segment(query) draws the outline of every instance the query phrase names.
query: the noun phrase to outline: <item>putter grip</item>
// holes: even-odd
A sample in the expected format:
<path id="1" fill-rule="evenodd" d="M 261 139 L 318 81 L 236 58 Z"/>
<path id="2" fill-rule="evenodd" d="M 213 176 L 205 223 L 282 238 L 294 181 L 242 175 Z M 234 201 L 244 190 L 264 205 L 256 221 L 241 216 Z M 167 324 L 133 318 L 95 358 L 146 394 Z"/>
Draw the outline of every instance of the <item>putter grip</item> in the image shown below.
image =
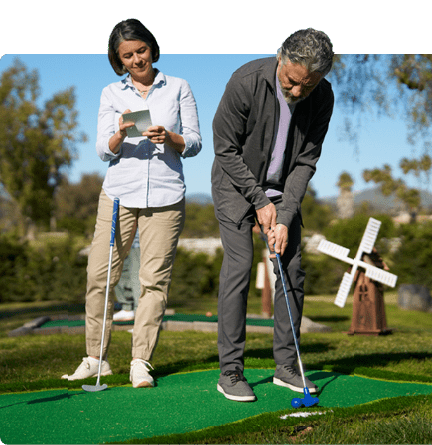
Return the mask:
<path id="1" fill-rule="evenodd" d="M 112 223 L 111 232 L 110 247 L 115 245 L 114 244 L 115 237 L 117 218 L 118 214 L 119 202 L 119 198 L 116 198 L 114 199 L 113 208 Z"/>

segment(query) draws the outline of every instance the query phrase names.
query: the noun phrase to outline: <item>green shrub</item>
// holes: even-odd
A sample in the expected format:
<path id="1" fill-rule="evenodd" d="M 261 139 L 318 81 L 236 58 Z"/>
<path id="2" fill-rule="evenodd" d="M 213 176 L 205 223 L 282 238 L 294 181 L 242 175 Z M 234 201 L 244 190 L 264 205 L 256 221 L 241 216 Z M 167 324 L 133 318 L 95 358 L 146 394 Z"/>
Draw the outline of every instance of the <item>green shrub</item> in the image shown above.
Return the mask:
<path id="1" fill-rule="evenodd" d="M 21 293 L 21 287 L 17 280 L 16 274 L 25 262 L 26 250 L 26 246 L 18 243 L 12 236 L 2 236 L 0 239 L 0 302 L 10 301 L 14 301 L 14 299 L 10 297 Z"/>
<path id="2" fill-rule="evenodd" d="M 354 257 L 360 244 L 370 216 L 363 214 L 356 214 L 353 218 L 340 220 L 326 227 L 323 233 L 327 240 L 340 245 L 346 248 L 350 249 L 350 256 Z M 378 234 L 377 241 L 375 245 L 381 255 L 387 254 L 387 244 L 379 242 L 382 239 L 388 239 L 394 237 L 396 234 L 396 230 L 393 222 L 390 216 L 386 215 L 377 215 L 373 217 L 380 221 L 381 225 Z"/>
<path id="3" fill-rule="evenodd" d="M 188 298 L 213 297 L 217 297 L 219 278 L 219 272 L 222 261 L 222 252 L 219 248 L 214 257 L 204 253 L 195 253 L 182 248 L 178 248 L 174 265 L 169 297 L 171 301 L 179 301 Z"/>
<path id="4" fill-rule="evenodd" d="M 402 239 L 402 245 L 393 256 L 392 261 L 392 272 L 398 276 L 398 284 L 406 283 L 423 285 L 432 289 L 432 222 L 421 224 L 408 224 L 400 226 L 400 235 Z"/>
<path id="5" fill-rule="evenodd" d="M 302 258 L 302 268 L 306 271 L 306 276 L 304 286 L 305 295 L 313 295 L 336 294 L 344 274 L 349 269 L 347 264 L 325 255 L 320 255 L 308 254 L 303 249 Z"/>
<path id="6" fill-rule="evenodd" d="M 170 301 L 180 301 L 189 298 L 212 297 L 217 298 L 219 286 L 219 276 L 223 258 L 223 249 L 217 249 L 215 255 L 209 255 L 205 253 L 195 253 L 182 248 L 178 248 L 174 265 L 169 297 Z M 257 235 L 254 235 L 254 257 L 251 272 L 251 281 L 249 293 L 249 298 L 261 297 L 261 290 L 255 287 L 255 283 L 258 263 L 262 261 L 262 254 L 265 244 Z"/>
<path id="7" fill-rule="evenodd" d="M 12 301 L 36 301 L 49 300 L 76 301 L 82 299 L 85 291 L 87 258 L 77 254 L 79 249 L 75 244 L 73 238 L 68 237 L 52 241 L 47 241 L 33 245 L 26 243 L 21 243 L 17 240 L 6 236 L 0 236 L 0 274 L 1 302 Z"/>

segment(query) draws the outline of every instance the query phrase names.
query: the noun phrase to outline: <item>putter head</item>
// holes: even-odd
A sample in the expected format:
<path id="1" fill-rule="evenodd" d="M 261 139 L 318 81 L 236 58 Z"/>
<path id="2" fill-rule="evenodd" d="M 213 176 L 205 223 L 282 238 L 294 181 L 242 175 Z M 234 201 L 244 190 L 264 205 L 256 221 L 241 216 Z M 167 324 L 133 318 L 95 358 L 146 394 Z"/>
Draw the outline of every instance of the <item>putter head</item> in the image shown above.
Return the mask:
<path id="1" fill-rule="evenodd" d="M 82 385 L 82 389 L 87 392 L 96 392 L 105 390 L 108 387 L 107 384 L 102 384 L 104 385 Z"/>
<path id="2" fill-rule="evenodd" d="M 296 398 L 292 399 L 291 404 L 293 408 L 298 408 L 302 406 L 308 407 L 313 406 L 319 403 L 319 399 L 316 397 L 312 397 L 310 394 L 309 390 L 306 386 L 304 389 L 304 393 L 305 397 L 303 399 L 299 398 Z"/>
<path id="3" fill-rule="evenodd" d="M 291 404 L 293 408 L 300 408 L 303 404 L 303 403 L 302 399 L 298 398 L 294 398 L 293 400 L 292 398 Z"/>
<path id="4" fill-rule="evenodd" d="M 304 394 L 305 396 L 303 400 L 302 400 L 305 407 L 309 407 L 315 405 L 319 403 L 319 399 L 317 397 L 313 397 L 311 396 L 308 388 L 306 386 L 304 389 Z"/>

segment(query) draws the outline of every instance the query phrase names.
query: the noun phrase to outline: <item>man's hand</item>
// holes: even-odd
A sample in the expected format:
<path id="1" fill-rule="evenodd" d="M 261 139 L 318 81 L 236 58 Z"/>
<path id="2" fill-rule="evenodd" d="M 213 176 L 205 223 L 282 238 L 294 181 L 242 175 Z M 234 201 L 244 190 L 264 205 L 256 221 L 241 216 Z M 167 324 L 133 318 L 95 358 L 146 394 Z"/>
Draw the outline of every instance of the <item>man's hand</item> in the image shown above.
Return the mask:
<path id="1" fill-rule="evenodd" d="M 286 225 L 276 223 L 277 215 L 276 208 L 272 202 L 264 207 L 256 210 L 258 221 L 262 228 L 263 233 L 267 236 L 267 241 L 271 252 L 277 251 L 282 257 L 288 244 L 288 229 Z M 275 254 L 271 253 L 270 258 L 275 258 Z"/>
<path id="2" fill-rule="evenodd" d="M 269 244 L 272 248 L 274 245 L 274 251 L 282 256 L 284 253 L 288 244 L 288 227 L 282 224 L 277 224 L 276 228 L 272 237 L 274 239 L 273 244 Z M 269 257 L 275 258 L 274 253 Z M 269 241 L 270 243 L 270 236 Z"/>
<path id="3" fill-rule="evenodd" d="M 277 216 L 276 209 L 273 203 L 269 203 L 269 204 L 257 210 L 256 211 L 258 221 L 262 228 L 263 233 L 268 236 L 268 233 L 271 229 L 272 231 L 276 229 L 276 220 Z"/>

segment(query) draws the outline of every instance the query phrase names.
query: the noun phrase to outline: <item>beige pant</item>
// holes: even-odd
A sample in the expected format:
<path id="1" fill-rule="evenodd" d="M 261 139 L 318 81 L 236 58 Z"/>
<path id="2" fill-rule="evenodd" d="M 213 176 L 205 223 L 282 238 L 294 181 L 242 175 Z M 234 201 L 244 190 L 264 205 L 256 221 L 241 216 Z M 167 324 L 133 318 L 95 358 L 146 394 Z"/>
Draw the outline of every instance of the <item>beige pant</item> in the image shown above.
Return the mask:
<path id="1" fill-rule="evenodd" d="M 131 246 L 137 224 L 140 238 L 140 269 L 139 276 L 141 287 L 141 294 L 135 317 L 132 344 L 132 357 L 150 360 L 157 343 L 161 324 L 167 303 L 167 298 L 178 239 L 184 225 L 185 211 L 185 203 L 184 198 L 181 202 L 167 207 L 141 209 L 122 207 L 120 201 L 112 263 L 108 309 L 103 355 L 106 356 L 110 341 L 115 294 L 114 289 L 120 278 L 124 260 Z M 109 257 L 113 202 L 102 190 L 99 201 L 95 232 L 89 256 L 87 271 L 86 315 L 86 343 L 87 355 L 99 357 L 101 339 Z"/>

